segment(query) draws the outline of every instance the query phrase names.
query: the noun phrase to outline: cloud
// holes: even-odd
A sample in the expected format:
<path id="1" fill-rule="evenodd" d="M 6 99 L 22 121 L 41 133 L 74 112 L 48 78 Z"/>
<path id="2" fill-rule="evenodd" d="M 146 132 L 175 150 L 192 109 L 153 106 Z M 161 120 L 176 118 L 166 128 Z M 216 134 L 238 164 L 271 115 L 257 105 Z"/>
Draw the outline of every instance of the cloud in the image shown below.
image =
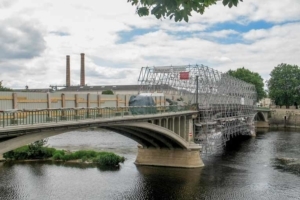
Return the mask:
<path id="1" fill-rule="evenodd" d="M 31 21 L 32 22 L 25 21 L 19 18 L 10 18 L 5 20 L 0 21 L 1 26 L 0 33 L 0 59 L 22 59 L 24 58 L 29 59 L 40 55 L 45 50 L 46 46 L 45 42 L 43 38 L 42 31 L 35 23 Z"/>
<path id="2" fill-rule="evenodd" d="M 213 56 L 213 61 L 222 62 L 220 63 L 225 62 L 223 63 L 228 62 L 233 61 L 229 58 L 224 56 L 219 57 L 215 56 L 214 58 Z"/>
<path id="3" fill-rule="evenodd" d="M 16 3 L 17 0 L 4 0 L 0 1 L 0 9 L 2 9 L 10 7 L 15 3 Z"/>
<path id="4" fill-rule="evenodd" d="M 12 1 L 2 0 L 0 4 L 0 17 L 1 21 L 0 42 L 0 80 L 4 80 L 4 84 L 14 87 L 24 88 L 27 83 L 30 88 L 41 87 L 47 87 L 51 84 L 65 85 L 65 75 L 66 55 L 71 55 L 71 82 L 75 85 L 79 85 L 80 63 L 80 53 L 86 53 L 86 81 L 89 85 L 114 84 L 136 84 L 141 67 L 149 66 L 203 64 L 224 72 L 230 69 L 235 69 L 243 66 L 261 74 L 266 80 L 272 69 L 280 63 L 287 63 L 300 65 L 300 48 L 298 44 L 300 40 L 299 30 L 300 24 L 300 0 L 294 0 L 279 1 L 267 0 L 263 1 L 259 0 L 246 1 L 231 9 L 224 7 L 221 3 L 206 10 L 203 16 L 195 12 L 188 23 L 182 22 L 176 23 L 168 19 L 158 20 L 153 16 L 139 17 L 135 12 L 135 8 L 125 0 L 118 0 L 102 2 L 91 0 L 82 1 L 78 0 L 46 0 L 40 1 L 32 0 Z"/>
<path id="5" fill-rule="evenodd" d="M 59 31 L 50 31 L 49 33 L 54 35 L 61 36 L 69 36 L 71 35 L 67 32 Z"/>

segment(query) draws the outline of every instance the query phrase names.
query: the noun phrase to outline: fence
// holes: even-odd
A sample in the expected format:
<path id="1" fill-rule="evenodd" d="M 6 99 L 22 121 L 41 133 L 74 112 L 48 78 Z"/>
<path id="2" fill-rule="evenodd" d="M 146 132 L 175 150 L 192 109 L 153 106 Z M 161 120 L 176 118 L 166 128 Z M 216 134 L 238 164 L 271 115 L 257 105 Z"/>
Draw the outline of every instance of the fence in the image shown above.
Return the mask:
<path id="1" fill-rule="evenodd" d="M 19 109 L 17 110 L 26 109 L 47 109 L 70 108 L 84 108 L 97 107 L 101 108 L 110 107 L 125 107 L 129 105 L 130 94 L 109 95 L 105 95 L 84 93 L 67 93 L 65 94 L 60 92 L 50 93 L 40 93 L 20 92 L 16 93 L 12 92 L 0 92 L 0 110 Z M 170 95 L 165 96 L 161 96 L 153 97 L 156 104 L 160 106 L 169 105 L 166 101 L 167 98 L 172 99 L 176 99 L 180 96 Z"/>
<path id="2" fill-rule="evenodd" d="M 69 121 L 89 120 L 94 119 L 124 117 L 128 116 L 145 115 L 155 114 L 172 113 L 191 110 L 193 108 L 190 106 L 183 106 L 174 105 L 170 106 L 148 106 L 118 107 L 111 107 L 101 108 L 97 107 L 93 108 L 72 108 L 50 109 L 21 110 L 14 110 L 0 111 L 0 127 L 14 126 L 19 125 L 30 125 L 44 123 L 55 123 Z"/>

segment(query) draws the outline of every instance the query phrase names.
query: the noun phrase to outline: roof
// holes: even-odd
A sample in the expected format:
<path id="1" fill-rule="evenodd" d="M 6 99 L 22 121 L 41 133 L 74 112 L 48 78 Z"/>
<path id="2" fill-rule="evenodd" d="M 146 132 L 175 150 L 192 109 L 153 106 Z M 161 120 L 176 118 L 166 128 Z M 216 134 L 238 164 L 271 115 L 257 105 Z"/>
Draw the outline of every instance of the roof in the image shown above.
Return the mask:
<path id="1" fill-rule="evenodd" d="M 107 86 L 103 85 L 101 86 L 71 86 L 58 90 L 61 91 L 101 91 L 105 90 L 120 91 L 128 91 L 132 90 L 135 91 L 139 91 L 140 87 L 140 85 L 109 85 Z"/>
<path id="2" fill-rule="evenodd" d="M 37 88 L 35 89 L 13 89 L 13 92 L 40 92 L 44 93 L 45 92 L 49 92 L 54 91 L 50 88 Z"/>

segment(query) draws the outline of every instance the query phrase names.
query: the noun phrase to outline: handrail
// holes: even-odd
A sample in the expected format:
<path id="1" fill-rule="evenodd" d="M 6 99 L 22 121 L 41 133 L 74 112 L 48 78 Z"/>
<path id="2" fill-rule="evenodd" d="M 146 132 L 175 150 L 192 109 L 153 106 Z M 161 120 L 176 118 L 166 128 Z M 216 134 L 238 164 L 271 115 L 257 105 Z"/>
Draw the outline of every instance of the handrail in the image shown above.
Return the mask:
<path id="1" fill-rule="evenodd" d="M 0 127 L 14 126 L 23 125 L 29 125 L 43 123 L 56 123 L 64 121 L 76 121 L 89 119 L 114 118 L 142 115 L 148 115 L 168 113 L 175 113 L 183 111 L 192 111 L 193 107 L 189 105 L 182 106 L 178 105 L 168 105 L 166 106 L 133 106 L 111 107 L 99 108 L 101 107 L 91 107 L 83 108 L 79 107 L 75 108 L 60 108 L 38 109 L 24 109 L 0 110 Z"/>

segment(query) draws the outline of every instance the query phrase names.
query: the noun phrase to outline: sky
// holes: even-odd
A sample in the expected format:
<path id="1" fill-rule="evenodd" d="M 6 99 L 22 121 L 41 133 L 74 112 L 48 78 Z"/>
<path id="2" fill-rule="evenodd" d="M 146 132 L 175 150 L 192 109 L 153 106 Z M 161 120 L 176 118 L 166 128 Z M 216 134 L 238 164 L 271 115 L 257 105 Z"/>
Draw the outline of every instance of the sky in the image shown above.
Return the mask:
<path id="1" fill-rule="evenodd" d="M 80 85 L 80 53 L 85 53 L 85 81 L 87 85 L 117 85 L 138 84 L 138 78 L 141 67 L 188 65 L 202 64 L 223 72 L 243 67 L 260 74 L 264 80 L 268 80 L 270 72 L 279 64 L 284 63 L 300 66 L 300 0 L 287 0 L 283 1 L 265 0 L 245 0 L 237 6 L 230 9 L 219 3 L 207 9 L 203 16 L 195 12 L 188 22 L 177 22 L 167 19 L 158 20 L 154 16 L 140 17 L 136 14 L 136 8 L 125 0 L 112 0 L 108 1 L 90 0 L 0 0 L 0 80 L 4 86 L 12 88 L 23 88 L 27 85 L 31 88 L 49 88 L 49 85 L 66 85 L 66 55 L 70 55 L 71 71 L 71 85 Z"/>

